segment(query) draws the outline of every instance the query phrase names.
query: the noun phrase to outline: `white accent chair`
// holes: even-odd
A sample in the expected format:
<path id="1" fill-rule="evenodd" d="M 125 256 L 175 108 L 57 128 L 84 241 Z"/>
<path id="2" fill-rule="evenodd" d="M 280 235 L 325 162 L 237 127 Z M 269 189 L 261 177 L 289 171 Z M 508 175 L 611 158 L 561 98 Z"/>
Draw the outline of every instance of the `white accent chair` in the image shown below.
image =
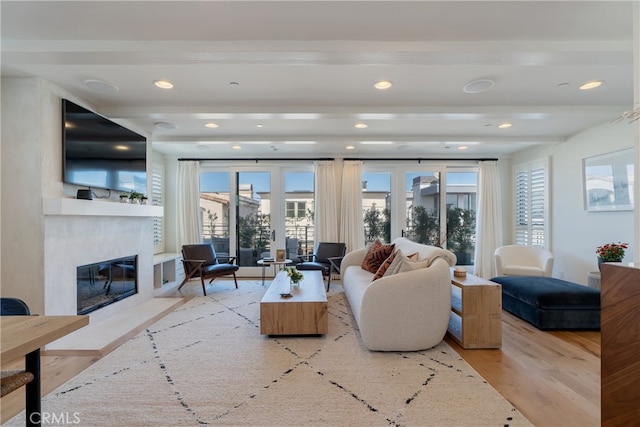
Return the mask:
<path id="1" fill-rule="evenodd" d="M 496 249 L 494 254 L 496 271 L 496 276 L 529 276 L 552 277 L 552 272 L 554 259 L 552 253 L 543 248 L 535 246 L 513 245 L 506 245 Z"/>

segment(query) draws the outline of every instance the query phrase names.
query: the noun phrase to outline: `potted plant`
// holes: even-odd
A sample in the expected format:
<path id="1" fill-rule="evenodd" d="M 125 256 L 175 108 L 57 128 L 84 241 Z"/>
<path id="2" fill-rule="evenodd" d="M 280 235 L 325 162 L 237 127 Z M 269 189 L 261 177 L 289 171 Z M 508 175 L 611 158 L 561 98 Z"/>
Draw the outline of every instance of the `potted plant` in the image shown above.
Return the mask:
<path id="1" fill-rule="evenodd" d="M 625 255 L 625 251 L 628 247 L 628 243 L 623 243 L 620 242 L 616 243 L 608 243 L 601 246 L 597 247 L 596 252 L 598 259 L 598 268 L 604 262 L 621 262 Z"/>
<path id="2" fill-rule="evenodd" d="M 142 204 L 146 205 L 148 202 L 148 198 L 145 194 L 141 195 L 140 200 L 141 204 Z"/>
<path id="3" fill-rule="evenodd" d="M 125 193 L 123 193 L 119 195 L 119 199 L 121 203 L 128 203 L 129 201 L 129 195 Z"/>
<path id="4" fill-rule="evenodd" d="M 130 202 L 133 203 L 140 203 L 143 195 L 141 193 L 134 191 L 132 191 L 129 195 Z"/>

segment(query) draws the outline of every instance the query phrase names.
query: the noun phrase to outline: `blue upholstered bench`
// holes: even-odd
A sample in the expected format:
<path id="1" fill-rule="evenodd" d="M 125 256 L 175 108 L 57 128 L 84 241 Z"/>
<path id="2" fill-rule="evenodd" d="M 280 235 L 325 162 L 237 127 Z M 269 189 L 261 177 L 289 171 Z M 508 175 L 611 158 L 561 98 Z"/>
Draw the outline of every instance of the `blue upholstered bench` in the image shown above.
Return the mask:
<path id="1" fill-rule="evenodd" d="M 600 291 L 595 289 L 559 279 L 547 277 L 511 276 L 498 276 L 490 280 L 502 285 L 502 305 L 505 310 L 543 330 L 588 329 L 600 329 Z"/>

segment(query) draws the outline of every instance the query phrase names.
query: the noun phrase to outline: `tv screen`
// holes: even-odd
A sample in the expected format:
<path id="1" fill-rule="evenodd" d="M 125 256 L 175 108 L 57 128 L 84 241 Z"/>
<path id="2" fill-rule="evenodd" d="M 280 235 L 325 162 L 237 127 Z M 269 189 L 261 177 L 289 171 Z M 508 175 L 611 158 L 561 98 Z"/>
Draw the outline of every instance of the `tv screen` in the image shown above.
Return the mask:
<path id="1" fill-rule="evenodd" d="M 128 129 L 68 100 L 63 99 L 63 181 L 68 184 L 129 192 L 134 191 L 146 194 L 146 138 Z"/>

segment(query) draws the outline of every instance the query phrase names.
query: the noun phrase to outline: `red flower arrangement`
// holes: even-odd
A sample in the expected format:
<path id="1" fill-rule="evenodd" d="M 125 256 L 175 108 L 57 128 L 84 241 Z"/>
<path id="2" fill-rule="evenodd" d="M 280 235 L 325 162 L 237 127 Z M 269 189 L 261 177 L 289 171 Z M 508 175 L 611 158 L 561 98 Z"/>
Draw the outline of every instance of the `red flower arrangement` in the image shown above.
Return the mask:
<path id="1" fill-rule="evenodd" d="M 602 246 L 597 247 L 596 252 L 598 258 L 605 262 L 620 262 L 624 257 L 625 251 L 628 247 L 628 243 L 619 243 L 609 243 Z"/>

